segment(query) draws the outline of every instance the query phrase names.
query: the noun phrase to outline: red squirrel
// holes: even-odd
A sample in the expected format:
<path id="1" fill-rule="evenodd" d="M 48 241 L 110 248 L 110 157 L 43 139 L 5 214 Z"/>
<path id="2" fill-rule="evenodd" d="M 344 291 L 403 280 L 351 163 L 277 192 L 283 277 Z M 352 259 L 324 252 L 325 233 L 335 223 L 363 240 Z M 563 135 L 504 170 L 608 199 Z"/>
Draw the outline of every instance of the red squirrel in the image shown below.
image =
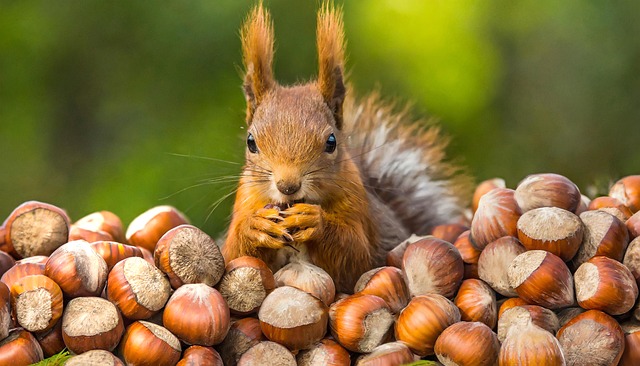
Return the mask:
<path id="1" fill-rule="evenodd" d="M 443 160 L 447 140 L 439 134 L 438 129 L 410 119 L 406 112 L 396 113 L 392 105 L 381 103 L 377 94 L 358 102 L 348 95 L 344 75 L 344 37 L 341 11 L 325 2 L 318 13 L 317 40 L 319 71 L 317 80 L 302 85 L 282 86 L 275 81 L 272 70 L 274 39 L 271 16 L 259 3 L 245 21 L 241 34 L 245 72 L 243 87 L 247 105 L 246 113 L 247 133 L 246 161 L 238 186 L 230 226 L 223 247 L 224 258 L 228 261 L 243 255 L 260 257 L 275 271 L 294 257 L 311 262 L 327 271 L 334 280 L 338 291 L 352 293 L 354 284 L 361 274 L 384 263 L 385 253 L 414 233 L 427 235 L 435 225 L 455 221 L 461 216 L 469 187 L 468 180 L 458 167 Z"/>

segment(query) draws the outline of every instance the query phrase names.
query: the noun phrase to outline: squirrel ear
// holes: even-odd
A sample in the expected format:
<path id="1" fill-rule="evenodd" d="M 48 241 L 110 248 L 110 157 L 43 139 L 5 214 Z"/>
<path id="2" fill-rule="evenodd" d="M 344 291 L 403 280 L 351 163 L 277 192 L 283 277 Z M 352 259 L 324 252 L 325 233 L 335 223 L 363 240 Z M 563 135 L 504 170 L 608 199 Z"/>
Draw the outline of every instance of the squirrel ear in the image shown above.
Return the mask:
<path id="1" fill-rule="evenodd" d="M 331 3 L 328 1 L 323 3 L 318 14 L 317 29 L 317 43 L 319 63 L 319 68 L 318 87 L 325 101 L 333 113 L 336 124 L 336 128 L 342 129 L 342 108 L 346 91 L 343 72 L 344 64 L 344 34 L 341 9 L 335 9 Z"/>
<path id="2" fill-rule="evenodd" d="M 245 72 L 243 88 L 247 104 L 247 114 L 246 119 L 248 124 L 250 124 L 256 108 L 261 102 L 266 94 L 275 84 L 273 76 L 272 67 L 274 40 L 273 26 L 269 12 L 263 8 L 261 1 L 251 12 L 244 24 L 241 30 L 241 34 L 243 57 Z"/>

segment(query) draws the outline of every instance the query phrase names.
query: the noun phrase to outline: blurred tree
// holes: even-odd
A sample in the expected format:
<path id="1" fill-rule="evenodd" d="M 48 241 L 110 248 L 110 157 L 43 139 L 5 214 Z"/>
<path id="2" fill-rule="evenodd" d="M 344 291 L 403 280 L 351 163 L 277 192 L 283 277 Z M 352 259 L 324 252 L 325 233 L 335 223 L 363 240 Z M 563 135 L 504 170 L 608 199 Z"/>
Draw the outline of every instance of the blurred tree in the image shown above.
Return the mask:
<path id="1" fill-rule="evenodd" d="M 146 209 L 159 204 L 171 204 L 186 212 L 195 224 L 216 235 L 225 228 L 232 198 L 220 200 L 233 192 L 243 158 L 244 99 L 241 90 L 238 29 L 253 1 L 104 2 L 93 0 L 58 2 L 0 1 L 0 218 L 24 200 L 38 199 L 66 207 L 74 220 L 95 210 L 112 210 L 127 222 Z M 417 115 L 435 115 L 452 139 L 451 155 L 466 164 L 478 180 L 501 175 L 512 186 L 529 173 L 548 171 L 563 173 L 583 187 L 595 183 L 602 185 L 623 175 L 640 173 L 640 155 L 633 152 L 640 138 L 640 71 L 640 2 L 629 0 L 613 2 L 574 1 L 471 1 L 372 0 L 344 2 L 350 80 L 359 96 L 375 89 L 401 104 L 412 103 Z M 314 34 L 316 1 L 273 0 L 265 2 L 273 13 L 277 44 L 275 70 L 278 80 L 289 84 L 315 77 L 316 70 Z"/>

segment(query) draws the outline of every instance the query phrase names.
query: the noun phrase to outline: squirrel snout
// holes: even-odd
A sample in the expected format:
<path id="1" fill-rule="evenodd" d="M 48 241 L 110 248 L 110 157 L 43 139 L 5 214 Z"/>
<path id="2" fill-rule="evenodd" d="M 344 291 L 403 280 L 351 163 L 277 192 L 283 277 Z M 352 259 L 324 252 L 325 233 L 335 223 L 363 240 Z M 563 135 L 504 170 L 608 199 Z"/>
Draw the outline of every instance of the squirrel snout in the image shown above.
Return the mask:
<path id="1" fill-rule="evenodd" d="M 277 188 L 282 194 L 286 195 L 290 195 L 294 194 L 300 190 L 301 186 L 301 182 L 297 181 L 279 180 L 275 183 Z"/>

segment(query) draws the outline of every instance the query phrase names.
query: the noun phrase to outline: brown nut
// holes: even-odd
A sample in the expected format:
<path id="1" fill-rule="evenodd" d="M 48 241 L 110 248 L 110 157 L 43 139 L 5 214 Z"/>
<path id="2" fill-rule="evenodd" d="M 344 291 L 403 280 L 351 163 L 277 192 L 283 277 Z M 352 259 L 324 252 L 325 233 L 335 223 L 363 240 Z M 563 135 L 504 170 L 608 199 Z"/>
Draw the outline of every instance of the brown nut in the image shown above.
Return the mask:
<path id="1" fill-rule="evenodd" d="M 12 327 L 11 310 L 11 296 L 9 288 L 2 282 L 0 282 L 0 341 L 9 335 L 9 331 Z"/>
<path id="2" fill-rule="evenodd" d="M 487 193 L 480 199 L 478 208 L 473 217 L 471 224 L 471 240 L 473 244 L 477 249 L 482 250 L 490 243 L 504 236 L 512 236 L 517 237 L 517 222 L 522 213 L 521 209 L 516 202 L 514 195 L 515 191 L 510 189 L 502 188 L 496 188 Z"/>
<path id="3" fill-rule="evenodd" d="M 475 279 L 468 279 L 463 282 L 454 300 L 455 305 L 460 309 L 461 320 L 469 322 L 480 322 L 485 324 L 492 329 L 496 326 L 497 320 L 497 306 L 495 293 L 491 287 L 481 280 Z"/>
<path id="4" fill-rule="evenodd" d="M 499 358 L 499 365 L 565 365 L 563 351 L 557 339 L 549 332 L 530 323 L 528 326 L 519 329 L 508 334 L 500 349 Z"/>
<path id="5" fill-rule="evenodd" d="M 107 279 L 108 273 L 107 265 L 103 258 L 95 251 L 91 247 L 87 242 L 81 241 L 72 241 L 61 246 L 52 253 L 45 266 L 45 275 L 55 281 L 61 288 L 65 296 L 71 298 L 83 296 L 98 296 L 102 293 Z"/>
<path id="6" fill-rule="evenodd" d="M 218 349 L 225 365 L 230 366 L 235 366 L 242 355 L 245 352 L 250 348 L 265 339 L 260 327 L 260 321 L 255 318 L 243 318 L 232 323 L 226 337 L 218 347 Z"/>
<path id="7" fill-rule="evenodd" d="M 0 277 L 12 267 L 14 266 L 16 262 L 14 258 L 6 252 L 0 250 Z"/>
<path id="8" fill-rule="evenodd" d="M 35 337 L 29 332 L 21 328 L 15 328 L 10 331 L 9 335 L 5 338 L 0 340 L 0 365 L 30 365 L 42 361 L 44 358 L 42 350 Z"/>
<path id="9" fill-rule="evenodd" d="M 465 264 L 477 264 L 481 253 L 471 242 L 470 237 L 470 230 L 467 230 L 459 235 L 457 239 L 452 243 L 458 250 Z"/>
<path id="10" fill-rule="evenodd" d="M 126 318 L 134 320 L 147 319 L 161 310 L 165 305 L 168 300 L 171 293 L 171 288 L 167 279 L 161 271 L 140 257 L 131 257 L 118 262 L 109 274 L 106 291 L 108 300 L 115 304 Z"/>
<path id="11" fill-rule="evenodd" d="M 326 334 L 329 315 L 327 306 L 319 299 L 306 292 L 290 286 L 284 286 L 275 289 L 265 299 L 259 311 L 258 316 L 263 334 L 270 340 L 283 345 L 292 351 L 308 348 L 315 343 L 321 340 Z"/>
<path id="12" fill-rule="evenodd" d="M 205 365 L 214 366 L 224 366 L 223 362 L 221 357 L 215 349 L 211 347 L 205 347 L 196 345 L 192 345 L 185 350 L 182 358 L 177 364 L 177 366 Z"/>
<path id="13" fill-rule="evenodd" d="M 158 241 L 154 252 L 155 265 L 168 276 L 171 286 L 175 289 L 187 283 L 203 283 L 209 286 L 214 286 L 220 281 L 225 269 L 224 259 L 218 246 L 212 238 L 201 230 L 191 225 L 181 225 L 167 231 Z"/>
<path id="14" fill-rule="evenodd" d="M 552 311 L 543 307 L 535 305 L 523 305 L 510 308 L 503 313 L 498 322 L 497 335 L 498 339 L 503 343 L 510 331 L 516 331 L 528 327 L 531 323 L 553 334 L 560 328 L 559 321 L 557 315 Z"/>
<path id="15" fill-rule="evenodd" d="M 75 222 L 72 226 L 77 228 L 92 232 L 98 233 L 102 232 L 107 234 L 113 238 L 111 240 L 122 243 L 125 243 L 124 227 L 120 217 L 109 211 L 99 211 L 87 215 Z"/>
<path id="16" fill-rule="evenodd" d="M 607 196 L 602 196 L 596 198 L 591 201 L 588 207 L 588 210 L 601 210 L 609 213 L 616 217 L 623 222 L 626 222 L 634 213 L 625 205 L 622 202 L 615 198 Z"/>
<path id="17" fill-rule="evenodd" d="M 126 239 L 130 244 L 143 247 L 153 253 L 157 242 L 166 232 L 175 227 L 184 224 L 189 224 L 189 221 L 183 213 L 179 211 L 173 206 L 157 206 L 146 211 L 135 218 L 129 225 L 126 231 Z"/>
<path id="18" fill-rule="evenodd" d="M 551 309 L 557 309 L 570 306 L 575 303 L 574 294 L 573 278 L 566 264 L 558 257 L 551 253 L 540 250 L 531 250 L 523 253 L 517 256 L 512 262 L 508 270 L 508 277 L 509 283 L 516 291 L 519 297 L 532 304 L 539 305 Z"/>
<path id="19" fill-rule="evenodd" d="M 390 308 L 384 300 L 374 295 L 355 294 L 332 304 L 329 311 L 330 321 L 330 328 L 331 334 L 335 340 L 347 349 L 354 352 L 365 353 L 371 352 L 374 348 L 387 341 L 394 321 L 394 317 Z"/>
<path id="20" fill-rule="evenodd" d="M 62 332 L 65 345 L 72 352 L 78 354 L 95 349 L 100 349 L 113 351 L 120 341 L 124 331 L 124 326 L 122 317 L 116 306 L 107 300 L 97 297 L 79 297 L 71 300 L 65 307 L 62 320 Z"/>
<path id="21" fill-rule="evenodd" d="M 529 305 L 529 303 L 522 299 L 518 297 L 513 297 L 515 298 L 508 298 L 502 302 L 498 311 L 498 319 L 502 316 L 504 312 L 514 307 L 524 305 Z"/>
<path id="22" fill-rule="evenodd" d="M 402 260 L 406 249 L 410 244 L 431 236 L 419 236 L 412 234 L 411 236 L 396 246 L 386 254 L 386 266 L 392 266 L 398 268 L 402 268 Z"/>
<path id="23" fill-rule="evenodd" d="M 526 251 L 518 239 L 510 236 L 506 236 L 498 239 L 487 245 L 480 255 L 478 262 L 478 277 L 492 287 L 495 291 L 504 296 L 511 297 L 517 296 L 515 289 L 509 284 L 508 277 L 508 269 L 512 262 L 517 256 Z"/>
<path id="24" fill-rule="evenodd" d="M 0 279 L 0 281 L 6 284 L 9 289 L 18 281 L 22 278 L 26 276 L 33 275 L 45 275 L 45 265 L 38 263 L 17 263 L 7 271 Z"/>
<path id="25" fill-rule="evenodd" d="M 277 343 L 269 341 L 263 341 L 252 347 L 244 353 L 238 362 L 238 366 L 260 366 L 267 365 L 290 366 L 296 366 L 296 360 L 294 355 L 285 347 Z"/>
<path id="26" fill-rule="evenodd" d="M 639 236 L 640 236 L 640 212 L 637 212 L 626 221 L 626 225 L 630 234 L 631 238 L 635 238 Z"/>
<path id="27" fill-rule="evenodd" d="M 487 193 L 495 188 L 506 188 L 506 183 L 504 179 L 500 178 L 493 178 L 484 181 L 477 185 L 474 192 L 472 200 L 472 208 L 473 212 L 476 212 L 479 205 L 479 199 Z"/>
<path id="28" fill-rule="evenodd" d="M 165 328 L 156 324 L 144 321 L 136 321 L 128 326 L 122 339 L 120 347 L 125 362 L 129 365 L 140 365 L 144 366 L 165 365 L 175 365 L 179 361 L 181 353 L 181 347 L 179 339 Z"/>
<path id="29" fill-rule="evenodd" d="M 108 351 L 102 350 L 91 350 L 78 355 L 72 357 L 66 361 L 65 366 L 124 366 L 124 363 L 119 359 L 112 353 Z"/>
<path id="30" fill-rule="evenodd" d="M 28 201 L 17 207 L 10 215 L 7 219 L 4 225 L 5 229 L 5 243 L 6 251 L 16 255 L 20 258 L 28 257 L 36 255 L 49 255 L 60 246 L 68 241 L 69 233 L 69 218 L 64 210 L 50 204 L 36 201 Z"/>
<path id="31" fill-rule="evenodd" d="M 555 207 L 543 207 L 526 211 L 517 222 L 518 238 L 524 247 L 528 250 L 546 250 L 558 256 L 565 261 L 571 260 L 576 254 L 582 242 L 583 236 L 583 224 L 579 217 L 569 211 Z"/>
<path id="32" fill-rule="evenodd" d="M 115 265 L 120 261 L 126 258 L 133 257 L 143 257 L 142 252 L 138 247 L 133 246 L 111 241 L 97 241 L 90 244 L 90 246 L 105 260 L 109 273 Z"/>
<path id="33" fill-rule="evenodd" d="M 629 236 L 628 231 L 624 223 L 612 215 L 603 211 L 598 210 L 596 211 L 586 211 L 579 216 L 584 225 L 584 231 L 583 242 L 572 262 L 575 268 L 595 256 L 606 256 L 621 262 L 629 242 Z"/>
<path id="34" fill-rule="evenodd" d="M 625 205 L 630 208 L 633 213 L 640 211 L 640 175 L 630 175 L 618 180 L 611 188 L 608 195 L 619 200 Z"/>
<path id="35" fill-rule="evenodd" d="M 43 352 L 45 358 L 51 357 L 59 353 L 66 348 L 63 338 L 62 331 L 62 321 L 58 321 L 52 329 L 46 332 L 36 335 L 37 340 L 40 345 Z"/>
<path id="36" fill-rule="evenodd" d="M 565 324 L 557 333 L 557 338 L 563 350 L 567 365 L 616 365 L 621 358 L 624 347 L 624 334 L 620 326 L 612 317 L 598 310 L 590 310 L 578 315 Z"/>
<path id="37" fill-rule="evenodd" d="M 394 365 L 402 365 L 410 363 L 419 359 L 412 352 L 408 346 L 402 342 L 390 342 L 378 346 L 369 353 L 358 358 L 355 365 L 358 366 Z M 347 365 L 350 363 L 343 363 L 339 365 Z"/>
<path id="38" fill-rule="evenodd" d="M 463 224 L 455 223 L 450 223 L 448 224 L 443 224 L 437 225 L 431 230 L 431 235 L 447 242 L 452 243 L 464 232 L 471 229 Z"/>
<path id="39" fill-rule="evenodd" d="M 461 284 L 464 274 L 464 264 L 458 250 L 451 244 L 435 237 L 428 237 L 410 244 L 404 253 L 402 268 L 407 286 L 411 295 L 415 296 L 430 293 L 436 293 L 449 298 L 453 297 Z"/>
<path id="40" fill-rule="evenodd" d="M 377 296 L 385 300 L 394 314 L 399 313 L 408 303 L 410 299 L 409 291 L 404 281 L 402 271 L 395 267 L 379 267 L 364 273 L 357 282 L 354 289 L 354 293 L 359 293 L 373 295 Z"/>
<path id="41" fill-rule="evenodd" d="M 286 286 L 291 286 L 309 293 L 320 299 L 328 306 L 334 301 L 336 291 L 334 282 L 330 275 L 321 268 L 305 261 L 296 261 L 286 265 L 276 272 L 273 276 L 277 287 Z"/>
<path id="42" fill-rule="evenodd" d="M 498 361 L 498 357 L 500 349 L 500 343 L 496 335 L 486 324 L 479 322 L 471 322 L 461 321 L 446 328 L 436 340 L 434 350 L 437 357 L 440 362 L 445 365 L 496 365 Z"/>
<path id="43" fill-rule="evenodd" d="M 624 256 L 623 263 L 631 272 L 635 279 L 638 284 L 640 281 L 640 238 L 636 238 L 630 242 Z"/>
<path id="44" fill-rule="evenodd" d="M 47 277 L 42 275 L 27 276 L 22 278 L 13 285 L 11 289 L 11 297 L 13 312 L 18 324 L 25 329 L 31 332 L 44 332 L 52 328 L 62 315 L 63 307 L 63 296 L 60 288 L 54 281 Z"/>
<path id="45" fill-rule="evenodd" d="M 230 314 L 229 309 L 222 295 L 216 290 L 204 284 L 185 284 L 177 289 L 171 296 L 165 307 L 163 314 L 163 325 L 185 343 L 206 346 L 220 344 L 227 334 L 230 327 Z"/>
<path id="46" fill-rule="evenodd" d="M 621 366 L 634 366 L 640 364 L 640 322 L 634 319 L 621 324 L 622 329 L 625 334 L 625 342 L 623 354 L 618 365 Z"/>
<path id="47" fill-rule="evenodd" d="M 217 286 L 218 289 L 227 303 L 232 313 L 239 315 L 248 315 L 257 311 L 266 297 L 275 287 L 275 282 L 274 275 L 265 262 L 257 258 L 249 256 L 243 256 L 232 260 L 226 265 L 225 272 Z"/>
<path id="48" fill-rule="evenodd" d="M 520 208 L 524 212 L 541 207 L 557 207 L 568 211 L 575 212 L 581 200 L 581 194 L 578 188 L 574 183 L 564 176 L 552 173 L 545 173 L 541 174 L 533 174 L 528 176 L 519 183 L 515 191 L 515 198 Z"/>
<path id="49" fill-rule="evenodd" d="M 592 258 L 580 266 L 576 271 L 574 277 L 576 295 L 578 303 L 582 308 L 600 310 L 612 315 L 620 315 L 625 313 L 632 309 L 638 296 L 638 288 L 634 277 L 629 269 L 621 263 L 608 257 L 600 256 Z"/>
<path id="50" fill-rule="evenodd" d="M 406 308 L 401 311 L 395 325 L 395 336 L 397 340 L 405 342 L 411 349 L 415 353 L 421 356 L 431 355 L 434 354 L 434 348 L 436 340 L 445 329 L 449 326 L 460 321 L 461 317 L 459 310 L 451 301 L 440 295 L 436 294 L 428 294 L 414 297 L 407 306 Z"/>
<path id="51" fill-rule="evenodd" d="M 349 352 L 333 340 L 325 338 L 313 345 L 310 349 L 299 352 L 296 357 L 297 365 L 300 366 L 335 366 L 350 365 L 351 363 Z"/>

